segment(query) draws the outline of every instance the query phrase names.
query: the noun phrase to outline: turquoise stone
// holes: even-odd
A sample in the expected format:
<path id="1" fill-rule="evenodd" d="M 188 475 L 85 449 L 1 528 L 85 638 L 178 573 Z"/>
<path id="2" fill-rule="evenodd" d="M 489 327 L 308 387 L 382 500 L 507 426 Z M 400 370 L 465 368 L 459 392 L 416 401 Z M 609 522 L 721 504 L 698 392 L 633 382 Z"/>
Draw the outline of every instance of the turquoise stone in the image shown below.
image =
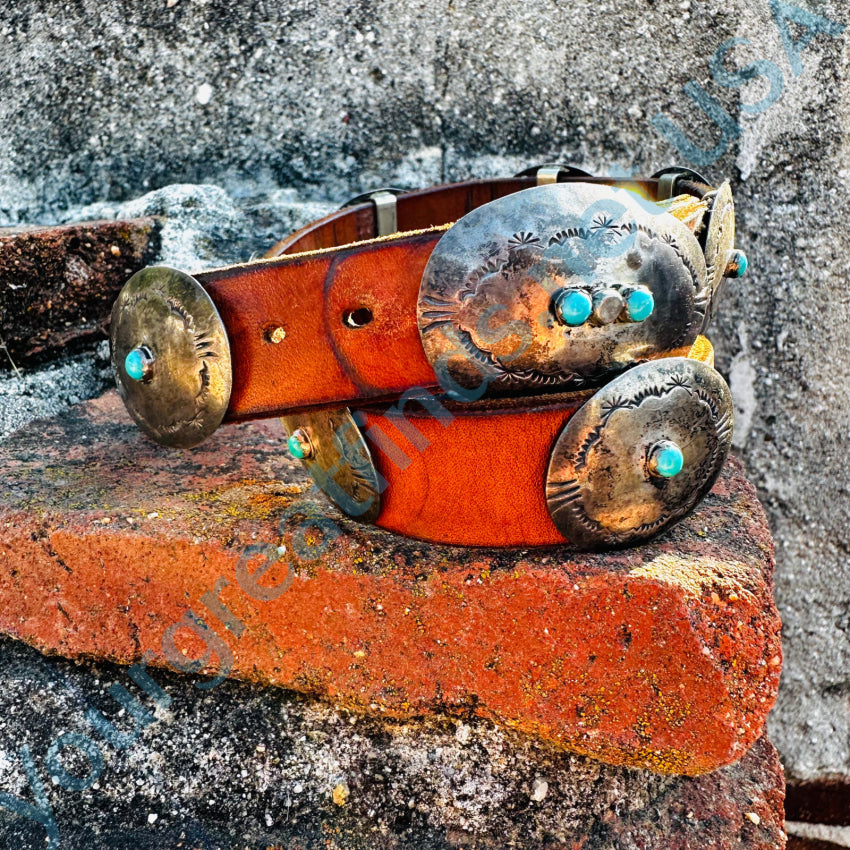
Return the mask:
<path id="1" fill-rule="evenodd" d="M 288 439 L 287 443 L 288 449 L 292 456 L 302 461 L 306 456 L 306 452 L 302 443 L 296 435 L 291 435 Z"/>
<path id="2" fill-rule="evenodd" d="M 562 319 L 568 326 L 578 326 L 584 324 L 591 315 L 593 308 L 592 300 L 589 294 L 581 290 L 570 290 L 561 295 L 557 304 L 557 308 Z"/>
<path id="3" fill-rule="evenodd" d="M 145 352 L 140 348 L 135 348 L 129 352 L 125 359 L 125 371 L 130 378 L 136 381 L 141 381 L 145 375 L 146 371 L 150 361 Z"/>
<path id="4" fill-rule="evenodd" d="M 730 261 L 727 266 L 726 276 L 732 278 L 738 278 L 743 277 L 747 270 L 748 266 L 748 259 L 745 253 L 739 250 L 735 250 L 732 254 Z"/>
<path id="5" fill-rule="evenodd" d="M 669 442 L 665 442 L 656 447 L 653 456 L 655 471 L 659 476 L 666 478 L 672 478 L 679 474 L 683 468 L 684 460 L 683 454 L 681 450 L 675 443 Z"/>
<path id="6" fill-rule="evenodd" d="M 648 318 L 652 313 L 654 309 L 654 298 L 652 294 L 648 289 L 640 288 L 632 291 L 629 295 L 626 302 L 629 319 L 634 322 L 641 322 Z"/>

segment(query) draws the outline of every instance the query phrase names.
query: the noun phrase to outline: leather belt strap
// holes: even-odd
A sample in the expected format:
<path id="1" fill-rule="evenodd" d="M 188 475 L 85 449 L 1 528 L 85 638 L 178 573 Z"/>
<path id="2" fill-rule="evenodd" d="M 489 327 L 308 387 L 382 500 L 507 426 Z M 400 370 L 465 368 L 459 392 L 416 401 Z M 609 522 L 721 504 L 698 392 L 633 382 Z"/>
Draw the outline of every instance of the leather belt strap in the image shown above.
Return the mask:
<path id="1" fill-rule="evenodd" d="M 398 195 L 395 205 L 399 232 L 420 230 L 452 223 L 478 207 L 502 197 L 538 185 L 534 177 L 507 178 L 474 180 L 408 192 Z M 356 206 L 343 208 L 302 228 L 279 242 L 267 253 L 268 257 L 324 249 L 370 239 L 380 235 L 377 231 L 375 205 L 369 201 Z M 608 177 L 571 176 L 565 175 L 557 182 L 566 183 L 588 183 L 597 185 L 630 188 L 653 200 L 658 199 L 659 179 L 620 180 Z"/>
<path id="2" fill-rule="evenodd" d="M 233 363 L 233 384 L 226 421 L 236 421 L 277 415 L 284 411 L 346 406 L 357 402 L 396 397 L 415 387 L 435 388 L 439 383 L 424 353 L 417 322 L 417 298 L 425 265 L 447 226 L 485 203 L 535 185 L 533 177 L 472 181 L 403 194 L 397 200 L 398 235 L 375 239 L 376 215 L 373 203 L 343 209 L 305 227 L 277 245 L 268 254 L 275 259 L 194 274 L 195 279 L 208 291 L 227 328 Z M 561 182 L 629 187 L 655 200 L 659 180 L 618 181 L 610 178 L 569 177 Z M 365 307 L 373 317 L 364 327 L 352 328 L 345 323 L 345 316 Z"/>
<path id="3" fill-rule="evenodd" d="M 452 420 L 435 416 L 421 405 L 406 405 L 404 418 L 393 414 L 394 409 L 375 405 L 360 408 L 357 418 L 378 473 L 387 484 L 381 495 L 381 511 L 375 523 L 383 528 L 430 541 L 460 545 L 514 547 L 564 544 L 566 535 L 554 523 L 547 500 L 545 483 L 555 440 L 592 393 L 588 392 L 510 401 L 482 405 L 447 404 Z M 713 348 L 703 336 L 689 350 L 670 352 L 701 363 L 713 364 Z"/>
<path id="4" fill-rule="evenodd" d="M 238 420 L 277 415 L 288 410 L 323 407 L 343 407 L 360 400 L 390 397 L 417 385 L 432 387 L 438 383 L 421 346 L 416 319 L 417 295 L 422 272 L 443 231 L 431 230 L 384 240 L 361 243 L 339 249 L 202 273 L 195 276 L 212 298 L 227 329 L 233 365 L 233 385 L 227 419 Z M 363 327 L 353 328 L 345 323 L 345 315 L 366 308 L 374 318 Z"/>

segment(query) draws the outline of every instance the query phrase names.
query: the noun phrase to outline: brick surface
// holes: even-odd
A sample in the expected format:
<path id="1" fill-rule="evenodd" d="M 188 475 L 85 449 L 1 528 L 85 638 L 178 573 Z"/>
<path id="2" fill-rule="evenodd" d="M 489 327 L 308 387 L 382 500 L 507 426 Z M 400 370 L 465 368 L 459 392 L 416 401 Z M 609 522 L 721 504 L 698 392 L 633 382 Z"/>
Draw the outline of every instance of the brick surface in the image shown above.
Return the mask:
<path id="1" fill-rule="evenodd" d="M 153 261 L 158 247 L 158 224 L 154 218 L 118 221 L 97 221 L 54 227 L 15 229 L 0 227 L 0 342 L 17 365 L 38 361 L 79 341 L 103 336 L 115 297 L 131 274 Z M 1 362 L 0 368 L 8 367 L 8 362 Z"/>
<path id="2" fill-rule="evenodd" d="M 581 556 L 563 549 L 509 551 L 432 546 L 359 525 L 342 517 L 309 491 L 305 474 L 285 453 L 283 431 L 275 421 L 227 427 L 192 452 L 171 452 L 147 442 L 131 423 L 113 392 L 58 419 L 34 423 L 0 445 L 0 478 L 8 487 L 0 507 L 0 630 L 46 652 L 130 662 L 150 650 L 158 664 L 186 665 L 198 657 L 206 675 L 215 676 L 223 660 L 228 675 L 315 694 L 358 711 L 397 718 L 443 713 L 481 716 L 570 750 L 619 764 L 692 775 L 732 762 L 758 739 L 775 698 L 780 668 L 779 622 L 772 600 L 772 546 L 761 507 L 735 460 L 730 462 L 707 500 L 684 522 L 649 545 L 614 553 Z M 261 581 L 267 587 L 288 586 L 269 600 L 250 580 L 263 559 L 244 553 L 251 546 L 286 545 L 286 552 Z M 190 608 L 212 630 L 176 628 Z"/>

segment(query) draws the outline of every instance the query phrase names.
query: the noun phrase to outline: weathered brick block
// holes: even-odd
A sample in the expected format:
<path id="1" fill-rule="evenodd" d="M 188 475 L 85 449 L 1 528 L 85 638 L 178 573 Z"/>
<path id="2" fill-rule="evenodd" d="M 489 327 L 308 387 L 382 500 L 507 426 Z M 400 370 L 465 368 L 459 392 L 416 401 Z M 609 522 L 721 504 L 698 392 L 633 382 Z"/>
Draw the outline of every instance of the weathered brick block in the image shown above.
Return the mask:
<path id="1" fill-rule="evenodd" d="M 15 363 L 23 364 L 60 351 L 76 341 L 102 336 L 116 296 L 127 279 L 136 271 L 153 261 L 158 249 L 158 222 L 151 218 L 117 221 L 97 221 L 53 227 L 0 228 L 0 345 L 4 345 Z"/>
<path id="2" fill-rule="evenodd" d="M 193 452 L 168 451 L 147 442 L 130 422 L 114 392 L 65 416 L 17 431 L 0 449 L 0 478 L 8 487 L 0 509 L 0 630 L 47 652 L 131 662 L 150 650 L 158 663 L 190 669 L 189 659 L 200 658 L 198 674 L 224 674 L 319 695 L 364 712 L 399 718 L 443 712 L 478 715 L 600 760 L 671 773 L 698 774 L 739 759 L 759 736 L 776 695 L 780 668 L 780 625 L 772 598 L 772 545 L 762 510 L 737 461 L 731 461 L 708 498 L 688 520 L 646 546 L 609 554 L 580 555 L 563 549 L 512 551 L 431 546 L 356 524 L 311 495 L 303 471 L 286 456 L 283 431 L 275 421 L 227 427 Z M 263 547 L 287 547 L 257 585 Z"/>

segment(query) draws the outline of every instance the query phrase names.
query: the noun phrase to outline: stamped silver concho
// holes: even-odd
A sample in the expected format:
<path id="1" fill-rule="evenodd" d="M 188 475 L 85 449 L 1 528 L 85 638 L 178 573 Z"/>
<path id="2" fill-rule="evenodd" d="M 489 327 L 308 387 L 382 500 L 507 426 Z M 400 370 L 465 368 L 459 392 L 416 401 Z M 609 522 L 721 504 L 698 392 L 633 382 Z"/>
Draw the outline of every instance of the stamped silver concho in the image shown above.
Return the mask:
<path id="1" fill-rule="evenodd" d="M 627 190 L 589 184 L 575 183 L 540 186 L 513 194 L 477 208 L 453 225 L 439 241 L 425 268 L 418 298 L 418 322 L 424 349 L 443 389 L 454 397 L 469 401 L 487 395 L 594 386 L 636 363 L 692 343 L 703 326 L 711 294 L 703 251 L 689 228 L 657 206 Z M 564 323 L 558 313 L 558 298 L 577 289 L 594 305 L 588 320 L 574 327 Z M 633 322 L 616 304 L 636 289 L 650 292 L 655 306 L 645 319 Z"/>
<path id="2" fill-rule="evenodd" d="M 547 506 L 557 528 L 570 542 L 582 548 L 597 549 L 633 544 L 654 535 L 690 512 L 712 488 L 732 445 L 733 413 L 731 393 L 723 378 L 708 364 L 678 356 L 642 364 L 617 377 L 592 396 L 569 421 L 557 439 L 550 458 L 546 484 Z M 667 452 L 676 464 L 667 469 L 658 469 L 658 457 Z"/>
<path id="3" fill-rule="evenodd" d="M 705 315 L 703 329 L 707 326 L 714 315 L 727 277 L 727 269 L 735 242 L 735 216 L 734 203 L 730 185 L 727 180 L 716 191 L 709 214 L 705 244 L 705 255 L 710 296 L 710 303 Z"/>
<path id="4" fill-rule="evenodd" d="M 111 361 L 120 394 L 131 416 L 143 432 L 160 444 L 176 448 L 189 448 L 199 444 L 219 427 L 227 411 L 232 387 L 232 372 L 229 342 L 221 317 L 207 292 L 188 274 L 164 266 L 152 266 L 135 273 L 123 288 L 113 307 L 111 323 Z"/>
<path id="5" fill-rule="evenodd" d="M 381 513 L 380 480 L 368 447 L 350 411 L 346 409 L 292 414 L 281 418 L 291 441 L 296 440 L 299 446 L 297 456 L 317 485 L 342 512 L 366 523 L 374 522 Z"/>

